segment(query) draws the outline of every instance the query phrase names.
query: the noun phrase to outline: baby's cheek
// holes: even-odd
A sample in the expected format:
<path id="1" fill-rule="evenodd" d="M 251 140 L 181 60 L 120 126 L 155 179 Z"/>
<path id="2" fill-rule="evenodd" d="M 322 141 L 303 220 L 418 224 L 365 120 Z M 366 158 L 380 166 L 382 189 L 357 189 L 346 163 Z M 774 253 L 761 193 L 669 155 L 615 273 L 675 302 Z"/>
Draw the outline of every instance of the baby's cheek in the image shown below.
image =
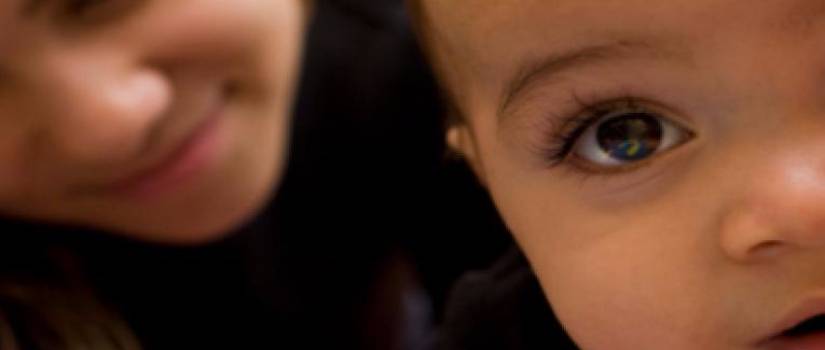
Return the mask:
<path id="1" fill-rule="evenodd" d="M 703 298 L 685 287 L 691 277 L 691 272 L 685 270 L 683 274 L 673 273 L 673 266 L 684 266 L 680 253 L 665 253 L 655 247 L 667 244 L 659 242 L 645 244 L 640 238 L 644 234 L 633 232 L 609 232 L 583 246 L 570 246 L 566 253 L 561 250 L 553 254 L 545 254 L 535 260 L 537 273 L 548 298 L 558 317 L 570 335 L 583 349 L 596 350 L 649 349 L 653 343 L 657 349 L 684 349 L 685 340 L 702 332 L 693 322 L 696 305 Z"/>

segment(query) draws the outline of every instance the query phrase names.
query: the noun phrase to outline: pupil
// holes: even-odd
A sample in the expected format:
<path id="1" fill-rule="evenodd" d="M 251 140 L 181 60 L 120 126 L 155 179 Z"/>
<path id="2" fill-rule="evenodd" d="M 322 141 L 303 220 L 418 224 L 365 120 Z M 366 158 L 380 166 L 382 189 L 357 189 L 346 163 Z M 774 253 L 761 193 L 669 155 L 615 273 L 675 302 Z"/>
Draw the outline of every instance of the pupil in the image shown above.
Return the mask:
<path id="1" fill-rule="evenodd" d="M 598 142 L 602 149 L 613 158 L 623 161 L 638 161 L 648 157 L 657 151 L 662 141 L 663 132 L 661 124 L 657 118 L 651 115 L 643 113 L 630 113 L 604 121 L 597 131 Z"/>

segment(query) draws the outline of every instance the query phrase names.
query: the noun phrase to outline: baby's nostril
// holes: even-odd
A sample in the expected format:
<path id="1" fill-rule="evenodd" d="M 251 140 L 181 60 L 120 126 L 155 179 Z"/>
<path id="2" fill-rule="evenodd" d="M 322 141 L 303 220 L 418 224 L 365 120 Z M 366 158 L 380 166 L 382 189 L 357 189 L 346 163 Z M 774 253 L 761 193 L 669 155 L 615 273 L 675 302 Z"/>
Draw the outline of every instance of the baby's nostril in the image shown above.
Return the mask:
<path id="1" fill-rule="evenodd" d="M 825 315 L 819 315 L 808 319 L 802 322 L 796 326 L 783 333 L 783 336 L 790 337 L 799 337 L 809 335 L 813 333 L 821 332 L 825 331 Z"/>

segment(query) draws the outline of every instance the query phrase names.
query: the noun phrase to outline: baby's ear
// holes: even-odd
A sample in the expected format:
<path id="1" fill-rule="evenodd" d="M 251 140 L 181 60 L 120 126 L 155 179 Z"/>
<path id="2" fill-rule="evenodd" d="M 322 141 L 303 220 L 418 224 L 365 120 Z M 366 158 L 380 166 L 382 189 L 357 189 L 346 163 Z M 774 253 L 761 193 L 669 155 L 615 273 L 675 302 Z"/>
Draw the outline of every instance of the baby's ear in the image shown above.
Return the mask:
<path id="1" fill-rule="evenodd" d="M 448 127 L 446 135 L 446 140 L 448 147 L 466 161 L 478 179 L 481 185 L 486 187 L 486 180 L 481 161 L 478 152 L 477 146 L 471 128 L 466 124 L 461 123 Z"/>

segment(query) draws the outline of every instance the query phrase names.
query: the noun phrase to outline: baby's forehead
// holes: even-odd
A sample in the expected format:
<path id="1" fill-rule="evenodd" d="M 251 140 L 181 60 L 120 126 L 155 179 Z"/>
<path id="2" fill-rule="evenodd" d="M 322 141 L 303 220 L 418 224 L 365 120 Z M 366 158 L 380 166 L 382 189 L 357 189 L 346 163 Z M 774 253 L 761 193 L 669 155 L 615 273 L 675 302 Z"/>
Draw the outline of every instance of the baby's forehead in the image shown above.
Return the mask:
<path id="1" fill-rule="evenodd" d="M 413 0 L 427 19 L 426 27 L 437 32 L 442 37 L 460 36 L 464 40 L 482 39 L 487 40 L 501 34 L 509 35 L 526 32 L 556 31 L 586 31 L 612 23 L 628 29 L 655 30 L 657 25 L 690 20 L 737 22 L 742 16 L 759 17 L 772 23 L 762 23 L 772 27 L 800 27 L 822 22 L 825 17 L 825 0 L 766 0 L 755 3 L 749 0 L 532 0 Z"/>
<path id="2" fill-rule="evenodd" d="M 600 41 L 631 41 L 639 38 L 674 41 L 704 40 L 726 32 L 748 28 L 754 36 L 772 36 L 778 41 L 809 36 L 818 29 L 825 29 L 825 0 L 768 0 L 757 2 L 746 0 L 518 0 L 416 0 L 420 2 L 424 29 L 428 36 L 427 45 L 438 47 L 436 51 L 448 51 L 452 55 L 464 56 L 468 60 L 484 60 L 487 55 L 495 55 L 489 59 L 508 60 L 511 52 L 541 51 L 551 47 L 562 49 L 566 47 L 591 44 Z"/>
<path id="3" fill-rule="evenodd" d="M 593 52 L 586 49 L 618 46 L 624 56 L 655 56 L 650 61 L 667 59 L 683 65 L 719 63 L 728 60 L 748 60 L 737 47 L 782 47 L 788 49 L 818 45 L 825 37 L 825 0 L 768 0 L 756 2 L 746 0 L 415 0 L 420 2 L 419 19 L 427 46 L 443 86 L 453 98 L 456 105 L 472 104 L 473 99 L 507 95 L 505 91 L 527 71 L 565 57 L 576 57 L 576 52 Z M 616 50 L 597 50 L 601 56 L 605 51 L 612 61 Z"/>
<path id="4" fill-rule="evenodd" d="M 438 39 L 460 38 L 465 41 L 485 31 L 485 28 L 495 27 L 496 22 L 519 15 L 519 9 L 524 6 L 517 6 L 520 2 L 512 1 L 496 1 L 480 0 L 476 1 L 456 0 L 447 1 L 435 0 L 412 0 L 416 4 L 423 19 L 423 28 Z M 500 17 L 499 14 L 508 14 Z"/>

